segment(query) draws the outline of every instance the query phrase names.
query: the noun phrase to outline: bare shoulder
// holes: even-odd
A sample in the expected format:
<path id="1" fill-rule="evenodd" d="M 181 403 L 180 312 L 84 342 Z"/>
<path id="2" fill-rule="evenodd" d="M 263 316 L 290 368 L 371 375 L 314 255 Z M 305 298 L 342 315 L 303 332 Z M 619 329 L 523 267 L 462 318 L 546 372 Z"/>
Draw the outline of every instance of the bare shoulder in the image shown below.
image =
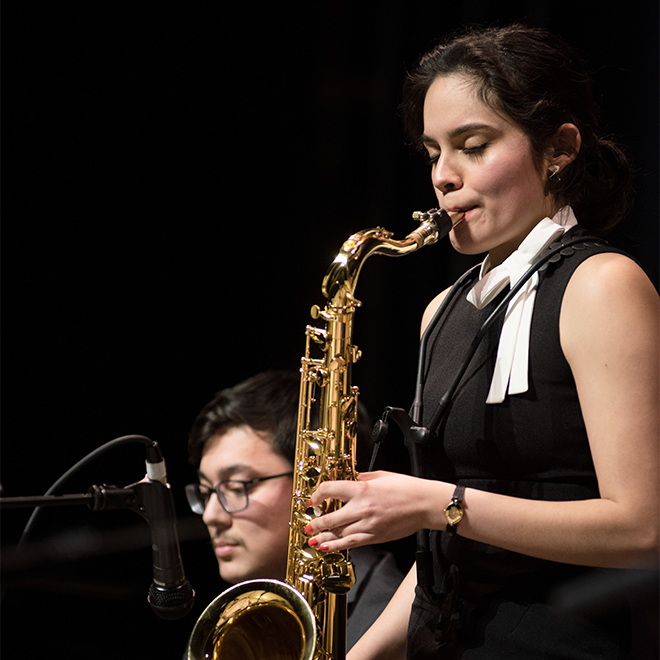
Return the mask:
<path id="1" fill-rule="evenodd" d="M 599 290 L 603 291 L 614 288 L 615 292 L 621 288 L 632 290 L 639 289 L 640 293 L 646 292 L 657 297 L 657 293 L 647 275 L 637 263 L 625 255 L 613 252 L 597 254 L 584 261 L 576 270 L 569 283 L 567 293 L 576 294 L 578 289 L 582 289 L 592 295 L 597 294 Z"/>
<path id="2" fill-rule="evenodd" d="M 632 259 L 617 253 L 602 253 L 589 258 L 578 267 L 568 283 L 562 304 L 560 323 L 562 345 L 570 363 L 570 354 L 573 350 L 582 352 L 589 347 L 585 345 L 585 338 L 593 348 L 597 348 L 599 337 L 603 342 L 623 340 L 629 341 L 634 338 L 647 341 L 653 337 L 657 338 L 660 310 L 658 293 L 643 270 Z"/>
<path id="3" fill-rule="evenodd" d="M 423 334 L 426 328 L 432 319 L 435 313 L 442 303 L 450 289 L 448 288 L 436 296 L 429 304 L 425 310 L 422 319 L 421 330 L 421 334 Z"/>
<path id="4" fill-rule="evenodd" d="M 565 294 L 563 306 L 572 311 L 585 305 L 589 308 L 617 306 L 622 305 L 626 307 L 640 303 L 657 307 L 658 294 L 646 274 L 636 262 L 622 254 L 614 253 L 602 253 L 589 258 L 578 267 L 569 282 Z M 610 311 L 616 312 L 621 311 L 616 307 Z"/>

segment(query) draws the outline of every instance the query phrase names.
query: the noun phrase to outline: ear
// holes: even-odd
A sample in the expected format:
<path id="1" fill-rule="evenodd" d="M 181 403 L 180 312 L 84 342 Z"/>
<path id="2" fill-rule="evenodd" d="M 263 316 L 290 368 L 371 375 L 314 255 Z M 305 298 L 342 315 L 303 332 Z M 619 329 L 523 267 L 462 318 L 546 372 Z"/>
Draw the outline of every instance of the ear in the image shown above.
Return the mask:
<path id="1" fill-rule="evenodd" d="M 547 151 L 545 160 L 546 170 L 552 166 L 558 166 L 557 174 L 559 173 L 576 158 L 581 147 L 581 135 L 579 129 L 573 123 L 566 123 L 561 125 L 554 135 Z"/>

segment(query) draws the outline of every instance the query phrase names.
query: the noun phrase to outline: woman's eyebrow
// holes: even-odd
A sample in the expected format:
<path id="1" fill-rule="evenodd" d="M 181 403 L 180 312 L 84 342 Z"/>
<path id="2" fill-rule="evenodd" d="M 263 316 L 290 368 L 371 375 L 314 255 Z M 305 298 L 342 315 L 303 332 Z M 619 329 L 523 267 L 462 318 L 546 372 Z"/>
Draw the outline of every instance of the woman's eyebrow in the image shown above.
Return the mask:
<path id="1" fill-rule="evenodd" d="M 449 131 L 447 135 L 451 139 L 458 137 L 466 133 L 472 132 L 485 129 L 489 129 L 492 127 L 487 124 L 474 122 L 462 125 L 461 125 Z M 435 140 L 424 133 L 421 137 L 421 141 L 424 143 L 435 143 Z"/>

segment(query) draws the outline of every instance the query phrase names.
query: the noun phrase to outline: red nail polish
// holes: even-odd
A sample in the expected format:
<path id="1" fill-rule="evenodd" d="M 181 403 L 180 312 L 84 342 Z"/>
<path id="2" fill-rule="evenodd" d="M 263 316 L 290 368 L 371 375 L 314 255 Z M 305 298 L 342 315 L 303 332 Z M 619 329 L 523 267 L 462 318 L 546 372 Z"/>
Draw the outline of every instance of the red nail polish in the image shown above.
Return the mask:
<path id="1" fill-rule="evenodd" d="M 304 532 L 307 534 L 311 534 L 313 530 L 311 524 L 309 524 L 304 528 Z"/>
<path id="2" fill-rule="evenodd" d="M 311 547 L 315 547 L 318 545 L 318 541 L 316 539 L 312 539 L 308 541 L 308 545 Z"/>
<path id="3" fill-rule="evenodd" d="M 323 551 L 327 551 L 329 548 L 328 544 L 326 543 L 324 543 L 319 546 L 319 550 Z M 311 543 L 310 544 L 311 546 Z"/>

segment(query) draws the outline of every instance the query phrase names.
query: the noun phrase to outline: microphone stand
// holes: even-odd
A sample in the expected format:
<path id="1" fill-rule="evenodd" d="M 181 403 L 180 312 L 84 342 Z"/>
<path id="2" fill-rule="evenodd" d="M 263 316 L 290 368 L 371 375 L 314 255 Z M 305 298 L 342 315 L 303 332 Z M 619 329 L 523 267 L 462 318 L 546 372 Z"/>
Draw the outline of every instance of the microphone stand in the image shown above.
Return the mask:
<path id="1" fill-rule="evenodd" d="M 126 487 L 120 487 L 104 484 L 91 486 L 85 494 L 46 495 L 38 496 L 0 497 L 0 510 L 4 509 L 53 506 L 86 505 L 93 511 L 104 511 L 124 509 L 132 510 L 146 520 L 150 525 L 154 522 L 150 513 L 150 508 L 147 504 L 155 489 L 160 496 L 167 497 L 169 493 L 168 487 L 160 482 L 149 480 L 147 476 L 141 481 Z"/>
<path id="2" fill-rule="evenodd" d="M 146 476 L 143 480 L 126 487 L 120 487 L 104 484 L 91 486 L 87 492 L 83 494 L 48 495 L 36 496 L 0 497 L 0 510 L 5 509 L 52 506 L 87 505 L 91 511 L 104 511 L 126 509 L 133 511 L 142 517 L 152 529 L 158 531 L 162 524 L 162 520 L 157 508 L 148 504 L 157 500 L 166 500 L 171 499 L 171 493 L 167 485 Z"/>
<path id="3" fill-rule="evenodd" d="M 87 505 L 91 511 L 105 511 L 127 509 L 137 513 L 147 522 L 153 533 L 162 538 L 162 520 L 157 508 L 148 504 L 158 499 L 167 501 L 172 496 L 167 486 L 158 481 L 151 481 L 146 477 L 141 481 L 124 488 L 105 484 L 91 486 L 87 493 L 55 495 L 0 497 L 0 510 L 7 509 L 39 507 Z M 18 558 L 23 551 L 24 545 L 19 543 L 15 553 Z M 167 557 L 168 563 L 176 561 L 177 557 Z M 165 547 L 166 543 L 162 543 L 160 547 Z"/>
<path id="4" fill-rule="evenodd" d="M 176 524 L 176 517 L 172 493 L 168 484 L 164 460 L 157 443 L 144 436 L 130 435 L 115 439 L 93 451 L 71 468 L 42 496 L 0 498 L 0 508 L 36 507 L 24 530 L 17 547 L 17 555 L 20 553 L 43 506 L 87 505 L 93 511 L 120 509 L 130 509 L 142 517 L 151 528 L 153 563 L 153 579 L 148 598 L 152 609 L 160 618 L 175 619 L 186 614 L 194 603 L 194 591 L 185 576 L 181 560 Z M 136 442 L 146 445 L 146 475 L 141 481 L 124 488 L 104 484 L 91 486 L 86 494 L 62 495 L 55 494 L 68 477 L 102 454 L 115 447 Z"/>
<path id="5" fill-rule="evenodd" d="M 87 505 L 90 510 L 97 511 L 127 508 L 132 509 L 142 516 L 143 512 L 139 510 L 138 499 L 134 487 L 119 488 L 115 486 L 104 485 L 92 485 L 87 493 L 81 494 L 52 495 L 7 497 L 0 497 L 0 509 L 27 508 L 50 506 L 60 506 Z"/>
<path id="6" fill-rule="evenodd" d="M 28 508 L 40 506 L 61 506 L 89 504 L 93 497 L 89 492 L 85 494 L 75 494 L 56 496 L 36 496 L 14 497 L 0 497 L 0 509 L 23 508 Z"/>
<path id="7" fill-rule="evenodd" d="M 123 488 L 104 484 L 91 486 L 85 494 L 50 495 L 18 497 L 0 497 L 0 509 L 53 506 L 86 505 L 93 511 L 103 511 L 129 509 L 141 516 L 149 525 L 152 535 L 152 541 L 154 580 L 151 586 L 148 599 L 152 609 L 159 617 L 166 619 L 176 619 L 186 614 L 192 606 L 195 594 L 183 573 L 176 529 L 171 527 L 170 517 L 174 516 L 172 495 L 169 486 L 145 476 L 144 480 Z M 17 555 L 22 552 L 19 544 Z"/>
<path id="8" fill-rule="evenodd" d="M 123 488 L 104 485 L 92 485 L 86 493 L 55 495 L 0 497 L 0 510 L 24 508 L 34 508 L 38 512 L 44 507 L 54 507 L 86 505 L 90 510 L 95 511 L 129 509 L 135 511 L 149 522 L 134 486 Z M 24 565 L 30 566 L 34 560 L 35 550 L 30 547 L 25 534 L 3 564 L 2 569 L 3 576 L 17 570 L 22 570 Z M 167 488 L 161 484 L 157 484 L 162 488 Z"/>
<path id="9" fill-rule="evenodd" d="M 103 485 L 94 485 L 84 494 L 45 495 L 31 496 L 0 497 L 0 510 L 23 508 L 36 508 L 35 511 L 40 511 L 42 507 L 87 505 L 89 509 L 95 511 L 128 508 L 133 508 L 137 500 L 135 491 L 131 487 L 125 488 Z M 23 557 L 26 549 L 23 542 L 19 542 L 13 553 L 14 556 L 3 562 L 3 582 L 5 573 L 11 574 L 12 570 L 21 569 L 21 563 L 27 559 L 27 565 L 30 565 L 30 551 L 26 552 L 27 558 Z M 2 590 L 2 597 L 3 601 L 6 587 L 6 582 Z"/>

